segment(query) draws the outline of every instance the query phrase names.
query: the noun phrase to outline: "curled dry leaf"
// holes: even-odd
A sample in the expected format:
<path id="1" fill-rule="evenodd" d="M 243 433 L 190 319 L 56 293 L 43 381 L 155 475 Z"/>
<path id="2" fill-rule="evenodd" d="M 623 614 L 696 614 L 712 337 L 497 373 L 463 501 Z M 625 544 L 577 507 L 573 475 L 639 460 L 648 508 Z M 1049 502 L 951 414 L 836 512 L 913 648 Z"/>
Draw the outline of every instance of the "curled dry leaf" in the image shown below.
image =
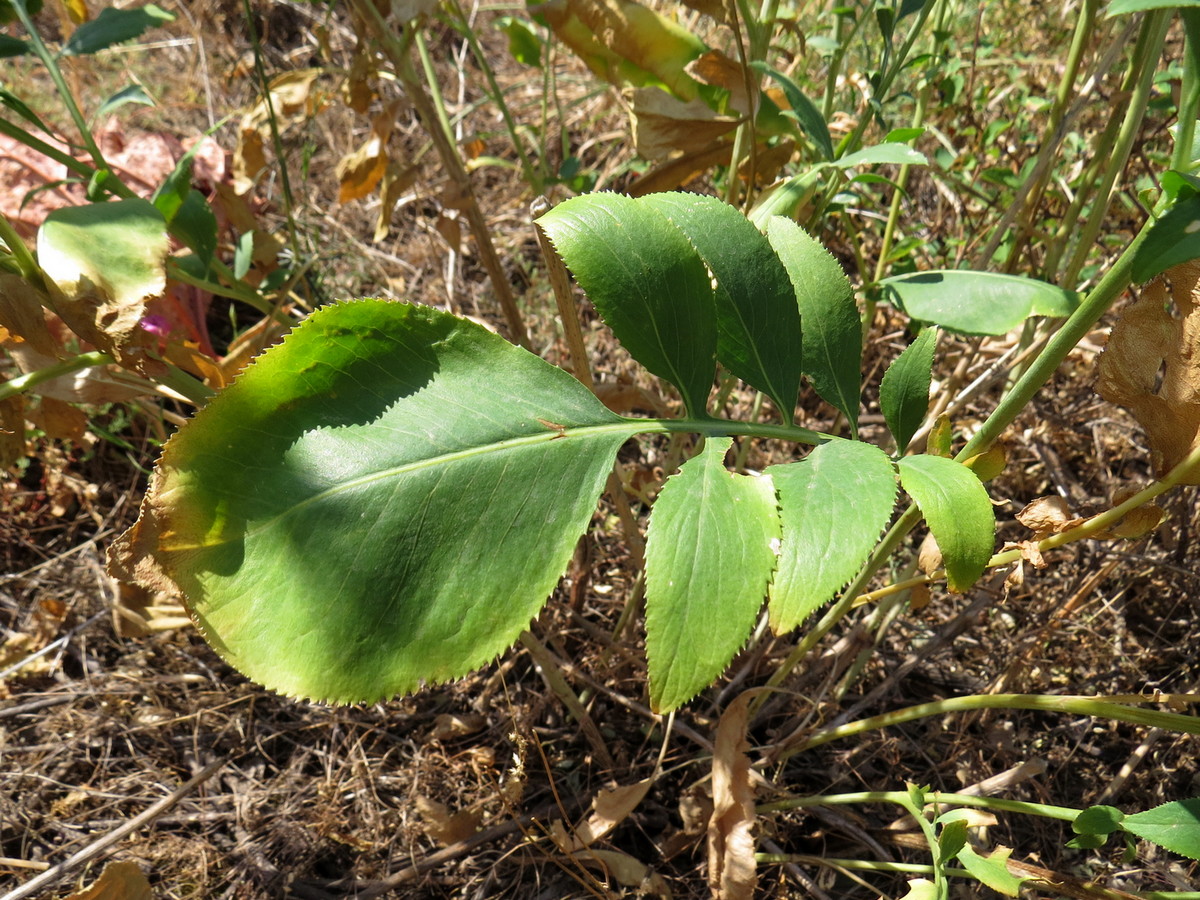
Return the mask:
<path id="1" fill-rule="evenodd" d="M 583 849 L 604 838 L 629 816 L 645 797 L 654 780 L 647 778 L 633 784 L 601 789 L 593 799 L 593 811 L 585 821 L 575 828 L 571 835 L 567 836 L 564 829 L 555 838 L 561 849 L 567 852 Z"/>
<path id="2" fill-rule="evenodd" d="M 1034 531 L 1033 541 L 1020 544 L 1024 556 L 1038 568 L 1044 567 L 1045 563 L 1037 546 L 1037 542 L 1083 525 L 1092 519 L 1073 516 L 1065 499 L 1055 495 L 1037 499 L 1026 506 L 1016 517 L 1024 525 Z M 1112 525 L 1091 535 L 1094 539 L 1136 539 L 1159 527 L 1166 513 L 1155 504 L 1148 504 L 1132 510 Z M 1125 490 L 1114 496 L 1112 504 L 1115 508 L 1134 494 L 1134 490 Z"/>
<path id="3" fill-rule="evenodd" d="M 728 116 L 719 116 L 701 100 L 681 101 L 657 88 L 641 88 L 631 91 L 630 104 L 635 144 L 638 154 L 649 160 L 661 160 L 681 151 L 686 154 L 707 149 L 713 141 L 737 127 L 739 119 Z"/>
<path id="4" fill-rule="evenodd" d="M 1034 541 L 1040 541 L 1055 534 L 1063 532 L 1082 524 L 1084 519 L 1072 515 L 1067 501 L 1062 496 L 1053 495 L 1036 499 L 1028 504 L 1016 515 L 1016 519 L 1034 532 Z"/>
<path id="5" fill-rule="evenodd" d="M 748 723 L 748 705 L 753 695 L 747 691 L 734 700 L 720 718 L 715 738 L 712 767 L 713 812 L 708 825 L 708 877 L 714 900 L 750 900 L 756 884 L 753 792 L 750 783 L 750 761 L 746 753 L 749 747 L 745 737 Z"/>
<path id="6" fill-rule="evenodd" d="M 375 190 L 385 175 L 389 162 L 387 146 L 403 101 L 395 100 L 385 106 L 379 114 L 372 118 L 370 135 L 359 148 L 343 157 L 337 164 L 336 173 L 339 184 L 338 202 L 342 204 L 368 196 Z"/>
<path id="7" fill-rule="evenodd" d="M 931 575 L 943 566 L 943 559 L 941 551 L 931 531 L 924 538 L 918 552 L 918 568 L 926 575 Z"/>
<path id="8" fill-rule="evenodd" d="M 1173 268 L 1147 286 L 1139 300 L 1125 309 L 1113 330 L 1100 360 L 1096 389 L 1104 399 L 1127 408 L 1146 431 L 1155 470 L 1162 478 L 1200 444 L 1200 262 L 1194 261 Z M 1200 484 L 1200 465 L 1185 474 L 1180 483 Z M 1177 315 L 1167 308 L 1172 299 Z"/>

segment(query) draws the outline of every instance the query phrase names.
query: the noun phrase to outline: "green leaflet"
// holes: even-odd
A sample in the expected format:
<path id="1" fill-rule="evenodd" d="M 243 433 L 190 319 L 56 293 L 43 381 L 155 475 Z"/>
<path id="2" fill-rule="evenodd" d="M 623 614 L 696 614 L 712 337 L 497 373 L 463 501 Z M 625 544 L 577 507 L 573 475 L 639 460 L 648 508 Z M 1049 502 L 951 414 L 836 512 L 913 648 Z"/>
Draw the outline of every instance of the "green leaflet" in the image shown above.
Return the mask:
<path id="1" fill-rule="evenodd" d="M 646 647 L 652 708 L 663 713 L 677 708 L 719 677 L 748 638 L 762 604 L 775 559 L 772 544 L 780 535 L 771 478 L 732 474 L 725 469 L 723 459 L 732 442 L 730 438 L 709 438 L 702 451 L 666 482 L 654 505 L 648 528 L 646 552 Z"/>
<path id="2" fill-rule="evenodd" d="M 372 300 L 322 307 L 214 399 L 168 442 L 137 524 L 118 541 L 110 565 L 122 577 L 181 593 L 203 633 L 223 657 L 258 682 L 285 694 L 342 702 L 369 702 L 465 675 L 510 646 L 543 605 L 587 526 L 619 445 L 638 428 L 609 412 L 571 376 L 472 323 L 429 308 Z"/>
<path id="3" fill-rule="evenodd" d="M 831 161 L 834 157 L 834 148 L 827 124 L 818 107 L 804 93 L 798 84 L 788 76 L 770 67 L 763 61 L 753 61 L 750 66 L 760 73 L 767 75 L 778 83 L 791 107 L 791 111 L 785 111 L 784 115 L 795 119 L 809 136 L 819 151 L 823 161 Z"/>
<path id="4" fill-rule="evenodd" d="M 789 632 L 829 599 L 853 577 L 874 547 L 889 520 L 897 494 L 896 475 L 893 464 L 884 452 L 870 444 L 839 440 L 815 447 L 803 461 L 766 468 L 773 481 L 778 495 L 782 531 L 778 567 L 770 592 L 769 615 L 775 633 Z"/>
<path id="5" fill-rule="evenodd" d="M 703 416 L 714 376 L 717 341 L 716 315 L 709 272 L 686 236 L 658 210 L 631 198 L 606 192 L 570 198 L 538 219 L 553 244 L 616 337 L 646 369 L 672 383 L 680 391 L 690 416 Z"/>
<path id="6" fill-rule="evenodd" d="M 986 491 L 976 475 L 962 464 L 948 458 L 926 455 L 904 457 L 898 464 L 901 485 L 919 507 L 941 551 L 950 591 L 961 592 L 969 589 L 982 574 L 992 554 L 995 528 L 994 513 Z"/>
<path id="7" fill-rule="evenodd" d="M 917 338 L 889 367 L 880 383 L 880 405 L 887 425 L 896 443 L 897 455 L 903 455 L 913 436 L 923 422 L 928 411 L 932 368 L 936 343 L 936 328 L 925 328 Z"/>
<path id="8" fill-rule="evenodd" d="M 1200 797 L 1186 800 L 1166 803 L 1147 811 L 1126 816 L 1120 822 L 1120 826 L 1124 831 L 1153 842 L 1173 852 L 1200 861 Z"/>
<path id="9" fill-rule="evenodd" d="M 718 331 L 717 358 L 731 373 L 769 396 L 787 423 L 791 423 L 801 379 L 801 322 L 793 289 L 786 270 L 763 234 L 732 206 L 716 198 L 682 193 L 658 193 L 639 200 L 665 214 L 673 224 L 684 232 L 717 281 L 714 296 Z"/>
<path id="10" fill-rule="evenodd" d="M 1006 863 L 1012 852 L 1010 848 L 997 848 L 988 856 L 979 855 L 970 845 L 965 845 L 958 851 L 957 858 L 971 875 L 988 887 L 1006 896 L 1015 897 L 1019 896 L 1020 888 L 1026 878 L 1017 876 L 1010 872 Z"/>
<path id="11" fill-rule="evenodd" d="M 1026 277 L 987 272 L 962 270 L 936 270 L 894 276 L 880 281 L 891 301 L 914 319 L 939 325 L 953 332 L 974 335 L 1000 335 L 1009 332 L 1031 316 L 1067 317 L 1078 307 L 1079 296 L 1053 285 Z"/>
<path id="12" fill-rule="evenodd" d="M 793 285 L 800 311 L 805 347 L 803 369 L 819 395 L 844 413 L 849 421 L 852 434 L 856 435 L 859 409 L 862 345 L 862 330 L 850 283 L 837 260 L 818 242 L 790 220 L 775 216 L 768 221 L 767 236 L 786 268 Z"/>

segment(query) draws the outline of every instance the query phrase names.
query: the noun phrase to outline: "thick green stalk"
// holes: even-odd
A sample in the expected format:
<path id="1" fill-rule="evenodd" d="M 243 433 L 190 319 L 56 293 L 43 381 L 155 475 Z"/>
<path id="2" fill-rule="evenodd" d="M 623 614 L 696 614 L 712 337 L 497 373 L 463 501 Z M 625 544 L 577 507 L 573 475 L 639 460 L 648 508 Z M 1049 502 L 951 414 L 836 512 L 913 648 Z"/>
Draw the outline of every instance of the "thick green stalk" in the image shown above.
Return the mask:
<path id="1" fill-rule="evenodd" d="M 0 383 L 0 402 L 47 381 L 87 369 L 112 364 L 116 361 L 112 356 L 102 351 L 90 351 Z M 173 366 L 169 366 L 167 371 L 153 382 L 145 381 L 147 394 L 153 392 L 155 384 L 166 386 L 199 407 L 204 405 L 214 392 L 204 384 Z M 143 379 L 130 375 L 140 383 Z"/>
<path id="2" fill-rule="evenodd" d="M 1197 114 L 1200 110 L 1200 10 L 1181 8 L 1179 12 L 1185 24 L 1185 45 L 1183 74 L 1176 135 L 1172 156 L 1172 168 L 1184 172 L 1192 170 L 1197 163 L 1192 154 Z"/>
<path id="3" fill-rule="evenodd" d="M 1031 174 L 1021 185 L 1016 196 L 992 230 L 992 234 L 984 248 L 976 256 L 976 267 L 989 267 L 1006 233 L 1016 220 L 1017 226 L 1013 245 L 1005 264 L 1005 271 L 1014 271 L 1022 249 L 1033 232 L 1037 208 L 1048 184 L 1056 151 L 1065 137 L 1068 110 L 1077 77 L 1094 32 L 1099 0 L 1084 0 L 1080 14 L 1076 21 L 1072 42 L 1054 100 L 1049 112 L 1044 138 Z"/>
<path id="4" fill-rule="evenodd" d="M 927 803 L 939 806 L 982 808 L 1013 812 L 1066 821 L 1072 821 L 1083 811 L 1079 809 L 984 796 L 931 791 L 927 795 Z M 757 806 L 755 812 L 762 813 L 830 805 L 852 805 L 877 802 L 900 803 L 909 796 L 905 791 L 864 791 L 790 798 Z"/>
<path id="5" fill-rule="evenodd" d="M 44 275 L 24 241 L 4 216 L 0 216 L 0 239 L 12 255 L 23 278 L 35 285 L 41 285 Z"/>
<path id="6" fill-rule="evenodd" d="M 1200 734 L 1200 717 L 1146 709 L 1114 702 L 1104 697 L 1006 694 L 972 695 L 917 705 L 813 733 L 797 746 L 784 750 L 778 758 L 782 760 L 830 742 L 920 719 L 955 712 L 989 709 L 1010 710 L 1017 709 L 1067 713 L 1127 722 L 1188 734 Z"/>
<path id="7" fill-rule="evenodd" d="M 1111 153 L 1106 155 L 1101 147 L 1097 151 L 1106 161 L 1106 168 L 1087 220 L 1078 230 L 1074 255 L 1057 283 L 1069 287 L 1075 284 L 1105 222 L 1118 176 L 1122 173 L 1140 131 L 1151 93 L 1156 63 L 1161 53 L 1173 10 L 1161 9 L 1148 14 L 1142 24 L 1126 81 L 1121 92 L 1130 91 L 1129 100 L 1119 133 Z"/>

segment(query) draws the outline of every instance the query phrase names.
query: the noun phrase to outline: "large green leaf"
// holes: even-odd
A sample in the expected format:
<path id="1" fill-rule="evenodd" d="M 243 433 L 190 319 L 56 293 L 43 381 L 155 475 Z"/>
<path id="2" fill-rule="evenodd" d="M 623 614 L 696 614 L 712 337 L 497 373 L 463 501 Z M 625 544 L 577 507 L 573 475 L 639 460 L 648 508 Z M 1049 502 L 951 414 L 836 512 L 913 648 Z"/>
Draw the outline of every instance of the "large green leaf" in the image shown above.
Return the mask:
<path id="1" fill-rule="evenodd" d="M 948 585 L 952 591 L 961 592 L 971 587 L 983 572 L 993 550 L 995 525 L 994 512 L 985 488 L 974 473 L 964 465 L 948 458 L 926 455 L 904 457 L 898 464 L 901 485 L 917 504 L 925 518 L 942 554 Z"/>
<path id="2" fill-rule="evenodd" d="M 702 416 L 715 373 L 717 337 L 716 315 L 709 272 L 686 236 L 660 212 L 627 196 L 610 193 L 596 193 L 568 199 L 538 219 L 563 259 L 619 341 L 646 369 L 676 385 L 691 416 Z"/>
<path id="3" fill-rule="evenodd" d="M 748 637 L 760 609 L 775 560 L 772 543 L 779 539 L 779 525 L 771 479 L 728 473 L 723 461 L 732 441 L 728 438 L 709 438 L 700 454 L 685 463 L 677 474 L 668 479 L 654 505 L 648 529 L 646 552 L 646 642 L 651 705 L 658 712 L 677 708 L 719 677 Z"/>
<path id="4" fill-rule="evenodd" d="M 933 358 L 936 345 L 937 328 L 926 328 L 910 346 L 889 366 L 880 382 L 880 405 L 887 425 L 896 443 L 898 454 L 902 455 L 927 414 L 929 405 Z"/>
<path id="5" fill-rule="evenodd" d="M 1190 193 L 1177 201 L 1171 209 L 1153 223 L 1146 236 L 1134 253 L 1131 275 L 1134 282 L 1143 283 L 1174 266 L 1200 257 L 1200 195 Z"/>
<path id="6" fill-rule="evenodd" d="M 174 20 L 174 15 L 152 4 L 148 4 L 139 8 L 123 9 L 109 7 L 103 8 L 96 18 L 79 26 L 67 41 L 60 52 L 61 56 L 83 55 L 92 54 L 140 36 L 147 30 Z"/>
<path id="7" fill-rule="evenodd" d="M 936 324 L 955 332 L 974 335 L 999 335 L 1007 333 L 1033 315 L 1060 317 L 1069 316 L 1079 303 L 1078 295 L 1047 283 L 1019 276 L 964 270 L 937 270 L 889 277 L 880 282 L 896 305 L 914 319 Z"/>
<path id="8" fill-rule="evenodd" d="M 731 373 L 770 396 L 786 422 L 791 423 L 802 373 L 801 321 L 792 285 L 787 272 L 764 235 L 735 208 L 713 197 L 675 192 L 649 195 L 639 201 L 662 212 L 686 234 L 713 275 L 716 285 L 714 295 L 718 328 L 717 358 Z"/>
<path id="9" fill-rule="evenodd" d="M 472 323 L 429 308 L 369 299 L 321 308 L 200 411 L 166 446 L 137 524 L 121 538 L 111 557 L 115 573 L 182 594 L 204 635 L 222 656 L 250 677 L 285 694 L 343 702 L 372 701 L 464 675 L 510 646 L 545 602 L 589 521 L 617 450 L 638 426 L 611 414 L 571 376 Z"/>
<path id="10" fill-rule="evenodd" d="M 1200 797 L 1186 800 L 1166 803 L 1147 811 L 1126 816 L 1120 821 L 1120 827 L 1125 831 L 1155 843 L 1171 851 L 1190 858 L 1200 860 Z"/>
<path id="11" fill-rule="evenodd" d="M 788 219 L 776 216 L 768 221 L 767 236 L 789 274 L 799 306 L 805 345 L 803 368 L 818 394 L 845 414 L 853 432 L 857 433 L 861 376 L 862 330 L 850 283 L 837 260 L 817 241 Z"/>
<path id="12" fill-rule="evenodd" d="M 778 568 L 771 587 L 769 609 L 772 628 L 778 633 L 788 632 L 829 599 L 853 577 L 876 544 L 891 515 L 897 492 L 895 467 L 885 453 L 873 445 L 852 441 L 837 440 L 818 446 L 799 462 L 769 467 L 765 473 L 771 476 L 777 490 L 782 530 Z"/>

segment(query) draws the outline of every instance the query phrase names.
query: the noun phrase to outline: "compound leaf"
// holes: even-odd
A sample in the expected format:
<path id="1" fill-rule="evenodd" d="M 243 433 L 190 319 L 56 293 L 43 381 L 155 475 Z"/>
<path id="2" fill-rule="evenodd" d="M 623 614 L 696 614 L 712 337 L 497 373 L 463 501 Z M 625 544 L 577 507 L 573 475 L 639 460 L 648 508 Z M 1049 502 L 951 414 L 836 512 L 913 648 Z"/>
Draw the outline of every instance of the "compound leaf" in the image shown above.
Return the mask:
<path id="1" fill-rule="evenodd" d="M 896 475 L 892 462 L 882 450 L 866 443 L 838 440 L 815 447 L 803 461 L 767 468 L 777 491 L 782 529 L 778 568 L 770 592 L 769 612 L 771 624 L 776 633 L 788 632 L 829 599 L 854 576 L 875 545 L 892 512 L 897 492 Z"/>
<path id="2" fill-rule="evenodd" d="M 720 676 L 748 637 L 760 609 L 775 562 L 773 546 L 780 533 L 771 478 L 729 473 L 722 462 L 732 442 L 729 438 L 709 438 L 703 449 L 666 482 L 654 505 L 648 529 L 646 552 L 646 644 L 651 704 L 657 712 L 676 709 Z"/>
<path id="3" fill-rule="evenodd" d="M 598 193 L 570 198 L 543 215 L 538 220 L 579 283 L 620 342 L 646 369 L 676 385 L 691 416 L 703 415 L 715 372 L 717 328 L 712 286 L 706 266 L 686 236 L 660 212 L 629 197 L 611 193 Z"/>
<path id="4" fill-rule="evenodd" d="M 205 637 L 225 659 L 256 681 L 285 694 L 341 702 L 370 702 L 465 675 L 509 647 L 542 607 L 590 519 L 618 448 L 638 427 L 610 413 L 570 375 L 472 323 L 426 307 L 370 299 L 322 308 L 261 357 L 168 441 L 137 522 L 109 554 L 116 575 L 181 595 Z"/>

